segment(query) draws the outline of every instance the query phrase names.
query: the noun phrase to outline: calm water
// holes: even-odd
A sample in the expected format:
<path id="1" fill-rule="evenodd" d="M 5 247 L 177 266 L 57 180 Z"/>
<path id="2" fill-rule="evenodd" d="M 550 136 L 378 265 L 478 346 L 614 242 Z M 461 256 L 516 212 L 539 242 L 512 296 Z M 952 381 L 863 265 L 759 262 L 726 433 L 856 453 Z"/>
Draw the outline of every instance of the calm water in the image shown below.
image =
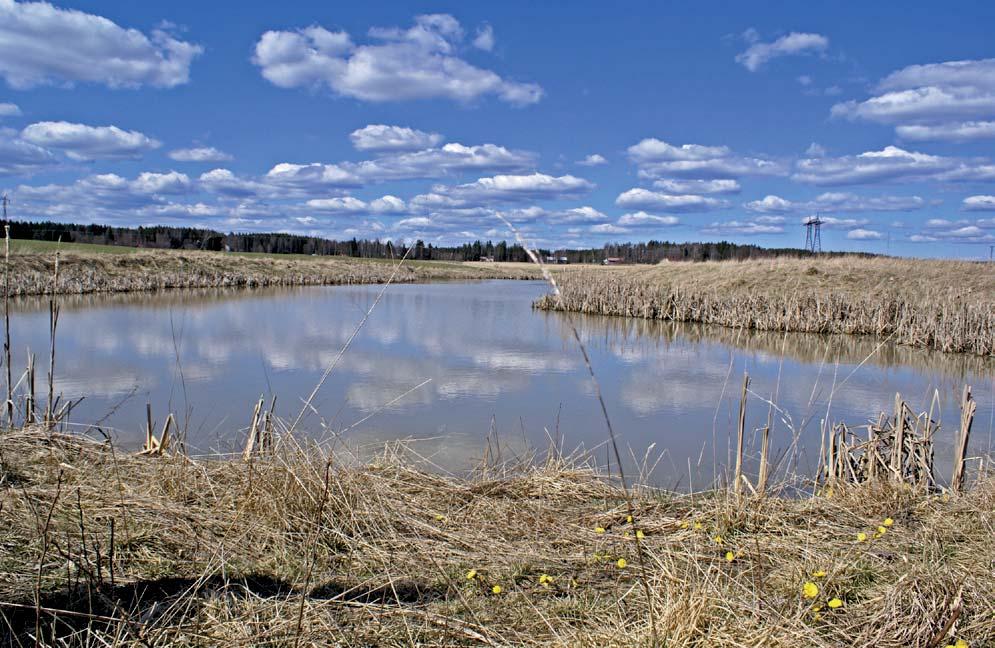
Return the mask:
<path id="1" fill-rule="evenodd" d="M 300 426 L 312 436 L 364 452 L 393 439 L 412 439 L 413 452 L 444 469 L 461 469 L 482 456 L 489 437 L 506 459 L 528 446 L 546 448 L 552 438 L 568 451 L 583 446 L 604 464 L 606 429 L 582 358 L 562 315 L 531 310 L 531 301 L 547 289 L 539 282 L 496 282 L 391 286 L 313 402 L 314 410 Z M 874 339 L 750 333 L 727 329 L 611 318 L 574 316 L 589 352 L 617 433 L 633 463 L 655 466 L 649 479 L 667 485 L 709 482 L 727 466 L 744 370 L 752 376 L 748 430 L 764 424 L 773 401 L 775 453 L 810 471 L 819 447 L 819 419 L 827 418 L 860 424 L 893 405 L 896 390 L 918 408 L 927 408 L 934 389 L 939 391 L 945 433 L 936 452 L 939 461 L 949 456 L 961 385 L 972 384 L 979 404 L 972 445 L 979 452 L 992 448 L 993 360 L 947 355 L 879 345 Z M 377 285 L 236 292 L 216 291 L 64 298 L 58 335 L 57 390 L 66 398 L 86 397 L 73 411 L 73 423 L 97 422 L 123 445 L 139 445 L 148 401 L 160 422 L 170 410 L 186 423 L 189 445 L 201 452 L 240 449 L 257 398 L 277 396 L 277 415 L 292 421 L 321 375 L 338 354 L 381 289 Z M 47 364 L 48 300 L 19 300 L 11 323 L 16 366 L 24 366 L 27 347 L 38 354 L 40 387 Z"/>

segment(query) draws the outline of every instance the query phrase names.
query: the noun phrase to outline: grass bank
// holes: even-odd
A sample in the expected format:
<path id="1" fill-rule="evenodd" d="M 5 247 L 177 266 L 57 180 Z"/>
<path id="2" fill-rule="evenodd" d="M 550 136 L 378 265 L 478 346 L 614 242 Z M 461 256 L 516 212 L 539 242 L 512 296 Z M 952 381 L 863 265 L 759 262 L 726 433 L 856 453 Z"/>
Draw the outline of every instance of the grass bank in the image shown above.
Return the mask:
<path id="1" fill-rule="evenodd" d="M 575 269 L 555 273 L 562 291 L 562 308 L 570 311 L 702 323 L 766 331 L 793 331 L 819 333 L 869 334 L 892 339 L 899 344 L 955 352 L 989 355 L 995 353 L 995 266 L 980 263 L 882 258 L 845 257 L 808 260 L 788 259 L 694 263 L 665 263 L 657 265 Z M 538 308 L 555 309 L 561 305 L 550 295 L 536 302 Z"/>
<path id="2" fill-rule="evenodd" d="M 117 453 L 108 445 L 30 428 L 0 434 L 0 635 L 8 645 L 34 645 L 36 630 L 42 645 L 522 645 L 619 646 L 650 645 L 652 619 L 661 644 L 687 646 L 944 646 L 960 639 L 979 647 L 995 642 L 995 583 L 991 540 L 995 531 L 995 482 L 983 479 L 964 495 L 949 497 L 881 484 L 836 489 L 830 496 L 738 499 L 726 491 L 686 496 L 646 490 L 635 494 L 633 521 L 619 489 L 584 466 L 555 459 L 484 468 L 463 476 L 444 476 L 415 469 L 398 450 L 364 466 L 343 464 L 313 448 L 279 445 L 273 454 L 252 460 L 196 460 L 178 455 L 146 457 Z"/>
<path id="3" fill-rule="evenodd" d="M 177 250 L 147 250 L 78 244 L 59 245 L 59 277 L 55 291 L 59 294 L 148 291 L 175 288 L 223 288 L 384 283 L 394 271 L 395 261 L 341 257 L 315 257 L 299 255 L 235 254 L 213 252 Z M 532 268 L 494 264 L 471 265 L 454 262 L 408 260 L 398 271 L 394 281 L 400 283 L 457 280 L 502 279 L 532 279 L 541 276 Z M 12 241 L 10 276 L 12 295 L 52 294 L 56 244 L 32 241 Z"/>

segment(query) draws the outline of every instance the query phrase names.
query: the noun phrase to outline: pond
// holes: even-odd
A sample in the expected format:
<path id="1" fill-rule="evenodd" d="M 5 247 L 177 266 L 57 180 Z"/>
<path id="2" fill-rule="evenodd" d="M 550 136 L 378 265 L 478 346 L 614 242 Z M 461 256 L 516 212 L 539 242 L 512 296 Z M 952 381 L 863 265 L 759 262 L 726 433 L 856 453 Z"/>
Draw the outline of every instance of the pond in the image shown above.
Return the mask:
<path id="1" fill-rule="evenodd" d="M 962 385 L 972 384 L 978 404 L 971 450 L 988 453 L 992 443 L 995 360 L 914 350 L 864 338 L 750 332 L 706 326 L 572 315 L 588 352 L 628 468 L 654 484 L 682 487 L 709 485 L 729 468 L 744 371 L 751 376 L 747 423 L 749 454 L 756 455 L 758 429 L 772 417 L 772 453 L 781 468 L 811 474 L 816 469 L 822 419 L 861 424 L 892 408 L 899 391 L 917 412 L 927 409 L 936 390 L 943 427 L 936 450 L 938 466 L 949 465 Z M 510 460 L 530 447 L 542 451 L 554 444 L 565 452 L 584 449 L 603 466 L 608 460 L 606 425 L 583 359 L 564 314 L 532 310 L 531 302 L 548 289 L 542 282 L 493 281 L 390 286 L 316 395 L 297 429 L 299 433 L 367 456 L 388 441 L 404 439 L 411 455 L 437 469 L 462 470 L 485 456 Z M 262 395 L 283 421 L 294 421 L 324 372 L 334 362 L 381 291 L 381 286 L 345 286 L 246 291 L 187 291 L 62 297 L 57 340 L 56 390 L 64 400 L 83 398 L 70 415 L 75 430 L 95 425 L 131 449 L 141 445 L 148 402 L 159 424 L 170 411 L 176 415 L 192 453 L 237 452 L 242 448 L 254 405 Z M 15 368 L 25 366 L 29 347 L 36 355 L 39 394 L 48 365 L 48 299 L 28 298 L 12 303 L 11 329 Z"/>

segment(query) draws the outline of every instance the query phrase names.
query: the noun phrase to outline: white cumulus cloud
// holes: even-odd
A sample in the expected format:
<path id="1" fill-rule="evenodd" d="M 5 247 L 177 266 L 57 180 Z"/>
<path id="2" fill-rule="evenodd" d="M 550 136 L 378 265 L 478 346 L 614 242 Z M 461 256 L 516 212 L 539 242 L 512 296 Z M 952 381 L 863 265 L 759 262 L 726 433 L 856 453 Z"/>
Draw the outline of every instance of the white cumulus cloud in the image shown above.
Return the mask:
<path id="1" fill-rule="evenodd" d="M 492 71 L 474 66 L 456 55 L 464 36 L 460 23 L 449 14 L 417 15 L 414 25 L 408 29 L 390 28 L 372 28 L 369 33 L 373 42 L 356 45 L 345 31 L 334 32 L 318 26 L 291 31 L 268 31 L 257 41 L 253 61 L 267 80 L 281 88 L 326 87 L 339 95 L 372 102 L 381 102 L 440 98 L 468 102 L 490 94 L 512 105 L 526 105 L 540 101 L 543 89 L 537 84 L 511 81 Z"/>
<path id="2" fill-rule="evenodd" d="M 829 44 L 829 39 L 821 34 L 811 33 L 792 32 L 769 43 L 755 42 L 746 50 L 736 56 L 736 61 L 752 72 L 757 70 L 770 60 L 784 56 L 805 54 L 825 51 Z"/>
<path id="3" fill-rule="evenodd" d="M 0 74 L 13 88 L 24 89 L 44 84 L 98 83 L 111 87 L 134 87 L 145 85 L 172 87 L 188 83 L 191 61 L 204 50 L 200 46 L 176 39 L 163 29 L 153 30 L 149 36 L 136 29 L 122 27 L 106 18 L 76 10 L 62 9 L 45 2 L 16 2 L 12 0 L 0 0 Z"/>
<path id="4" fill-rule="evenodd" d="M 863 241 L 870 240 L 879 240 L 884 238 L 884 235 L 878 231 L 860 228 L 857 228 L 849 231 L 846 235 L 847 239 Z"/>
<path id="5" fill-rule="evenodd" d="M 195 148 L 177 149 L 169 152 L 168 156 L 175 161 L 188 162 L 217 162 L 230 161 L 232 156 L 213 147 L 193 147 Z"/>
<path id="6" fill-rule="evenodd" d="M 115 126 L 92 126 L 62 121 L 56 122 L 47 121 L 30 124 L 21 133 L 21 139 L 36 145 L 65 152 L 71 158 L 77 160 L 113 159 L 139 158 L 144 152 L 160 147 L 160 142 L 138 131 L 127 131 Z"/>
<path id="7" fill-rule="evenodd" d="M 599 154 L 590 154 L 581 160 L 577 161 L 578 165 L 591 167 L 603 165 L 608 163 L 606 158 Z"/>
<path id="8" fill-rule="evenodd" d="M 863 101 L 852 100 L 834 105 L 831 110 L 831 116 L 895 125 L 897 136 L 910 141 L 940 140 L 967 141 L 995 137 L 995 59 L 953 61 L 909 66 L 889 75 L 877 85 L 875 95 Z"/>
<path id="9" fill-rule="evenodd" d="M 444 138 L 441 134 L 427 132 L 406 127 L 378 124 L 372 124 L 351 132 L 350 138 L 355 148 L 362 151 L 408 151 L 431 148 L 442 142 Z"/>
<path id="10" fill-rule="evenodd" d="M 964 211 L 995 211 L 995 196 L 991 195 L 973 195 L 964 199 L 962 203 Z"/>
<path id="11" fill-rule="evenodd" d="M 674 145 L 656 138 L 646 138 L 626 150 L 630 158 L 637 166 L 641 178 L 652 179 L 676 177 L 703 179 L 731 179 L 743 176 L 774 176 L 787 175 L 787 168 L 780 162 L 764 158 L 738 155 L 725 146 L 714 146 L 695 144 Z"/>
<path id="12" fill-rule="evenodd" d="M 683 212 L 697 212 L 713 210 L 727 206 L 726 202 L 718 199 L 692 194 L 669 194 L 656 192 L 641 188 L 634 188 L 624 192 L 618 196 L 615 202 L 621 207 L 654 211 Z"/>

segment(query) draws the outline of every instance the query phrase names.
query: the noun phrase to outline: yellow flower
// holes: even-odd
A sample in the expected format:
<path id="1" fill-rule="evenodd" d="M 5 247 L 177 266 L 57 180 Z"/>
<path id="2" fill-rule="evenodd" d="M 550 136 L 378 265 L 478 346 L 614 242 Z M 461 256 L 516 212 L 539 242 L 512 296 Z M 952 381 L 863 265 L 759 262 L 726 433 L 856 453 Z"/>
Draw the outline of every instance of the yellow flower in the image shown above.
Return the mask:
<path id="1" fill-rule="evenodd" d="M 816 613 L 813 618 L 816 621 L 818 621 L 822 619 L 822 617 L 821 613 Z"/>
<path id="2" fill-rule="evenodd" d="M 883 535 L 886 533 L 887 529 L 885 526 L 877 526 L 877 531 L 879 535 Z"/>
<path id="3" fill-rule="evenodd" d="M 958 639 L 955 644 L 955 648 L 969 648 L 969 646 L 968 642 L 962 639 Z"/>
<path id="4" fill-rule="evenodd" d="M 860 542 L 865 542 L 868 538 L 867 534 L 863 532 L 859 532 L 856 537 L 857 541 Z"/>
<path id="5" fill-rule="evenodd" d="M 641 539 L 642 539 L 646 536 L 642 530 L 637 530 L 635 536 L 636 534 L 636 538 Z"/>
<path id="6" fill-rule="evenodd" d="M 623 533 L 623 537 L 628 538 L 630 535 L 629 531 L 624 531 Z"/>
<path id="7" fill-rule="evenodd" d="M 496 594 L 501 594 L 502 590 L 501 586 L 499 585 L 494 585 L 491 590 L 493 594 L 498 595 Z"/>
<path id="8" fill-rule="evenodd" d="M 803 584 L 803 597 L 810 599 L 815 598 L 819 592 L 819 588 L 814 582 L 809 581 Z"/>
<path id="9" fill-rule="evenodd" d="M 681 529 L 685 529 L 689 528 L 689 522 L 685 520 L 681 522 L 680 527 Z"/>
<path id="10" fill-rule="evenodd" d="M 731 562 L 735 559 L 735 555 L 732 551 L 728 551 L 725 555 L 725 558 L 727 562 Z"/>
<path id="11" fill-rule="evenodd" d="M 894 521 L 890 516 L 883 521 L 883 525 L 886 527 L 890 527 L 893 525 Z"/>
<path id="12" fill-rule="evenodd" d="M 822 578 L 826 576 L 827 572 L 823 570 L 818 570 L 814 572 L 813 571 L 812 576 L 815 578 Z"/>
<path id="13" fill-rule="evenodd" d="M 627 561 L 623 558 L 619 558 L 616 563 L 617 567 L 620 569 L 625 569 L 627 565 Z"/>
<path id="14" fill-rule="evenodd" d="M 632 515 L 628 515 L 626 519 L 626 522 L 631 524 L 633 521 L 633 517 Z"/>
<path id="15" fill-rule="evenodd" d="M 821 605 L 817 604 L 816 604 L 811 607 L 812 612 L 817 612 L 821 611 L 822 607 Z"/>
<path id="16" fill-rule="evenodd" d="M 600 534 L 606 533 L 605 532 L 605 528 L 604 528 L 600 526 L 596 526 L 594 530 L 595 530 L 595 533 Z"/>
<path id="17" fill-rule="evenodd" d="M 477 576 L 477 572 L 475 569 L 471 569 L 466 573 L 466 577 L 468 580 L 472 580 Z"/>
<path id="18" fill-rule="evenodd" d="M 547 574 L 541 574 L 538 580 L 539 584 L 545 587 L 547 587 L 553 582 L 553 578 Z"/>
<path id="19" fill-rule="evenodd" d="M 445 516 L 444 516 L 441 514 L 435 514 L 435 518 L 436 520 L 441 522 L 445 520 Z"/>
<path id="20" fill-rule="evenodd" d="M 720 546 L 724 544 L 724 540 L 721 535 L 717 535 L 712 539 Z"/>
<path id="21" fill-rule="evenodd" d="M 694 530 L 699 530 L 703 529 L 703 527 L 702 523 L 698 522 L 695 522 L 693 526 Z"/>
<path id="22" fill-rule="evenodd" d="M 834 598 L 827 602 L 828 607 L 835 610 L 843 606 L 843 601 L 838 598 Z"/>

